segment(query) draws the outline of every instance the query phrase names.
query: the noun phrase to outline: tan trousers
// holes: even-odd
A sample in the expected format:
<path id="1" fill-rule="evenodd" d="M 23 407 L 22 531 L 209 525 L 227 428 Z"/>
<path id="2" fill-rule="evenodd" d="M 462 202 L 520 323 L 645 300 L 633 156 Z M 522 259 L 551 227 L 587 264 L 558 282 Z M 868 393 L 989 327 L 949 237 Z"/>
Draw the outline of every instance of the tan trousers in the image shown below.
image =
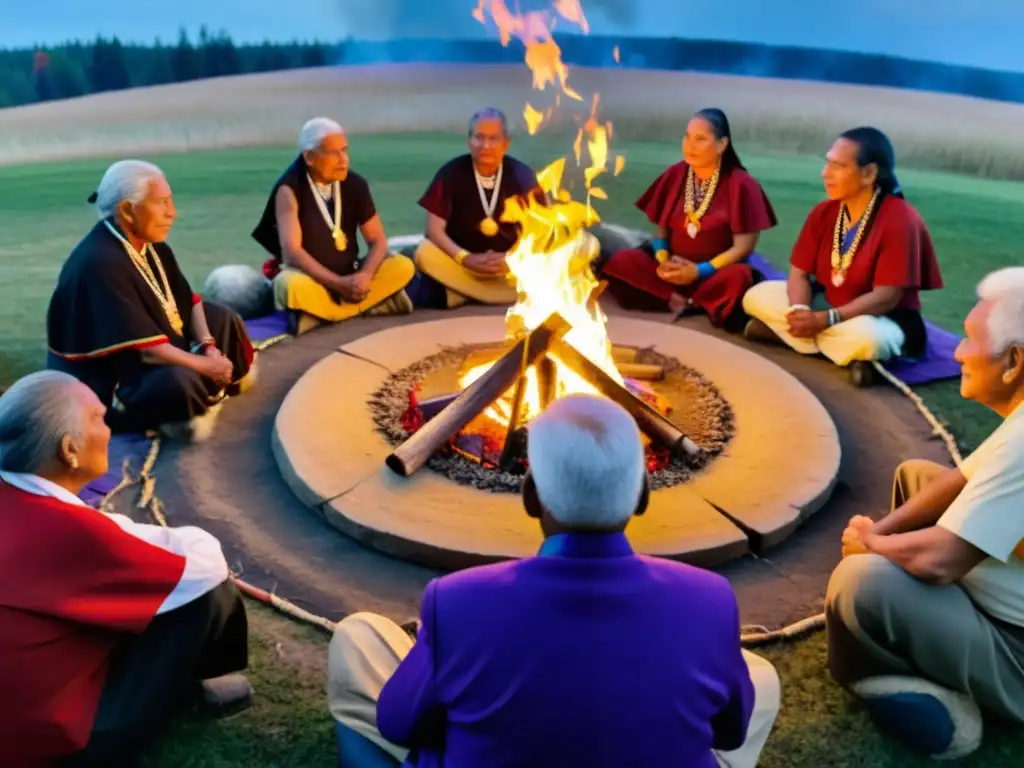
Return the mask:
<path id="1" fill-rule="evenodd" d="M 798 338 L 789 333 L 786 318 L 790 305 L 785 281 L 772 280 L 762 282 L 749 289 L 743 298 L 743 308 L 746 314 L 763 322 L 786 344 L 796 352 L 807 355 L 822 354 L 837 365 L 845 367 L 854 361 L 883 361 L 900 355 L 905 340 L 903 330 L 890 318 L 863 315 L 841 322 L 823 331 L 813 338 Z M 829 309 L 822 294 L 815 297 L 814 309 Z"/>
<path id="2" fill-rule="evenodd" d="M 415 274 L 415 268 L 411 260 L 401 254 L 392 254 L 384 259 L 372 280 L 370 289 L 365 299 L 361 303 L 336 302 L 325 287 L 301 271 L 285 267 L 273 280 L 275 304 L 280 311 L 285 309 L 303 312 L 327 322 L 339 322 L 368 312 L 402 291 L 412 280 Z M 407 301 L 403 309 L 403 313 L 410 311 L 412 303 Z"/>
<path id="3" fill-rule="evenodd" d="M 338 624 L 329 647 L 328 700 L 332 717 L 343 725 L 361 734 L 400 761 L 405 759 L 408 751 L 383 739 L 376 728 L 376 703 L 384 685 L 414 645 L 410 636 L 390 619 L 366 612 L 349 615 Z M 767 740 L 780 708 L 780 680 L 774 668 L 765 658 L 743 651 L 755 689 L 755 704 L 744 745 L 737 750 L 715 753 L 721 768 L 754 768 Z"/>
<path id="4" fill-rule="evenodd" d="M 845 557 L 834 571 L 828 585 L 825 607 L 829 665 L 833 678 L 844 687 L 873 676 L 899 675 L 923 678 L 972 696 L 979 705 L 1024 724 L 1024 630 L 992 619 L 979 610 L 959 585 L 933 586 L 921 582 L 885 558 L 874 554 Z M 902 463 L 896 473 L 893 492 L 894 510 L 946 469 L 927 460 Z"/>
<path id="5" fill-rule="evenodd" d="M 429 240 L 424 238 L 414 254 L 415 266 L 423 273 L 446 287 L 448 294 L 448 307 L 453 308 L 471 300 L 490 305 L 514 305 L 517 299 L 516 290 L 505 277 L 484 275 L 472 272 L 459 264 Z"/>

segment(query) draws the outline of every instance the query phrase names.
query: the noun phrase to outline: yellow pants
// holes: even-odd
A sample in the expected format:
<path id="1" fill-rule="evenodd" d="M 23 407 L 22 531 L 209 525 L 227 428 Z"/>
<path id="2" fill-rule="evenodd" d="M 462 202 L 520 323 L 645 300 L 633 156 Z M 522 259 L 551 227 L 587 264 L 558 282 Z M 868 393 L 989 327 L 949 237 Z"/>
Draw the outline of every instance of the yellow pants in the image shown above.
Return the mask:
<path id="1" fill-rule="evenodd" d="M 508 283 L 505 277 L 485 275 L 472 272 L 459 264 L 429 240 L 424 239 L 414 254 L 415 266 L 423 273 L 447 288 L 449 309 L 459 306 L 469 300 L 491 305 L 514 305 L 517 299 L 516 289 Z"/>
<path id="2" fill-rule="evenodd" d="M 286 267 L 274 278 L 273 285 L 276 308 L 303 312 L 327 322 L 339 322 L 368 312 L 402 291 L 411 281 L 416 273 L 412 260 L 399 254 L 392 254 L 386 257 L 373 277 L 368 294 L 361 303 L 335 302 L 326 288 L 301 271 Z M 405 312 L 410 311 L 411 304 L 406 296 L 405 306 Z"/>

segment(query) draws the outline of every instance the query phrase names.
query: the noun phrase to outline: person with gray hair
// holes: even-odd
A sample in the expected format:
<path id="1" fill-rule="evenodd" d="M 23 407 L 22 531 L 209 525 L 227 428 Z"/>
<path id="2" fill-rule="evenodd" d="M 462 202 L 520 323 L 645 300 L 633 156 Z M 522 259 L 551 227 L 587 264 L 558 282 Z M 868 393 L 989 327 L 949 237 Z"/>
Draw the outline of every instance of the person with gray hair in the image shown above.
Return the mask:
<path id="1" fill-rule="evenodd" d="M 497 305 L 510 305 L 516 302 L 516 289 L 505 280 L 508 270 L 505 257 L 519 239 L 519 225 L 500 221 L 507 199 L 539 193 L 539 183 L 535 172 L 526 164 L 507 154 L 511 142 L 507 117 L 495 107 L 486 107 L 473 114 L 468 123 L 468 154 L 460 155 L 442 166 L 419 201 L 427 213 L 424 239 L 413 258 L 425 279 L 418 293 L 417 305 L 452 309 L 469 301 Z"/>
<path id="2" fill-rule="evenodd" d="M 982 709 L 1024 725 L 1024 408 L 1024 267 L 1010 267 L 990 273 L 978 284 L 978 301 L 963 323 L 966 335 L 955 352 L 962 369 L 961 394 L 1002 416 L 1002 424 L 958 466 L 951 468 L 920 460 L 903 463 L 895 473 L 892 511 L 877 522 L 866 516 L 853 517 L 843 535 L 843 559 L 830 577 L 826 601 L 830 670 L 835 680 L 861 699 L 880 726 L 926 754 L 947 760 L 965 756 L 980 746 L 983 733 Z"/>
<path id="3" fill-rule="evenodd" d="M 255 379 L 254 352 L 241 318 L 229 308 L 204 300 L 192 290 L 167 240 L 177 214 L 168 180 L 158 167 L 142 160 L 118 160 L 108 168 L 91 198 L 99 219 L 64 262 L 47 311 L 48 368 L 68 372 L 86 383 L 107 407 L 109 424 L 116 432 L 139 432 L 156 429 L 200 438 L 207 433 L 223 398 L 246 390 Z"/>
<path id="4" fill-rule="evenodd" d="M 264 265 L 264 275 L 273 282 L 275 307 L 287 313 L 289 331 L 297 336 L 326 322 L 336 323 L 361 315 L 409 314 L 414 306 L 405 290 L 416 274 L 412 261 L 401 254 L 389 253 L 387 237 L 366 178 L 350 169 L 349 143 L 343 128 L 334 120 L 318 116 L 306 122 L 299 131 L 299 154 L 274 184 L 252 237 L 271 255 Z M 368 253 L 360 254 L 359 233 L 368 245 Z"/>
<path id="5" fill-rule="evenodd" d="M 425 590 L 416 639 L 389 619 L 370 613 L 356 613 L 339 622 L 329 649 L 329 703 L 338 734 L 341 764 L 475 765 L 625 765 L 754 768 L 779 710 L 779 679 L 770 663 L 740 649 L 738 608 L 735 595 L 724 577 L 679 563 L 635 554 L 624 532 L 632 518 L 646 513 L 650 491 L 640 432 L 630 414 L 605 398 L 578 395 L 559 399 L 528 426 L 528 472 L 522 489 L 525 512 L 539 523 L 544 540 L 536 557 L 469 569 L 431 581 Z"/>
<path id="6" fill-rule="evenodd" d="M 253 690 L 241 672 L 248 664 L 246 612 L 217 539 L 195 527 L 170 528 L 136 522 L 126 516 L 88 507 L 80 498 L 82 489 L 107 471 L 110 430 L 105 421 L 105 407 L 93 391 L 74 377 L 58 371 L 41 371 L 22 378 L 0 396 L 0 655 L 0 752 L 6 765 L 114 766 L 132 764 L 139 751 L 160 732 L 173 714 L 200 694 L 212 705 L 247 706 Z"/>

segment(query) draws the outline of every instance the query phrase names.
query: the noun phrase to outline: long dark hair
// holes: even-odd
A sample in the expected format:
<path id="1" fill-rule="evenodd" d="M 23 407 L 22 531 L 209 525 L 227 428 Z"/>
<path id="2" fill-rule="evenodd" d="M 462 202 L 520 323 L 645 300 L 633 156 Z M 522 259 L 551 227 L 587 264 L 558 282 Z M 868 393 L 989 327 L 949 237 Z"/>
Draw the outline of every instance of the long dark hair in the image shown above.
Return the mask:
<path id="1" fill-rule="evenodd" d="M 877 167 L 876 185 L 884 196 L 889 194 L 904 199 L 902 188 L 895 172 L 895 152 L 891 142 L 884 132 L 874 127 L 862 126 L 845 131 L 839 137 L 854 142 L 857 146 L 856 162 L 860 169 L 874 163 Z"/>
<path id="2" fill-rule="evenodd" d="M 719 140 L 728 139 L 728 145 L 721 158 L 721 167 L 724 172 L 734 168 L 745 169 L 735 149 L 729 122 L 725 112 L 718 108 L 704 108 L 695 113 L 693 117 L 702 119 L 708 123 L 715 138 Z"/>

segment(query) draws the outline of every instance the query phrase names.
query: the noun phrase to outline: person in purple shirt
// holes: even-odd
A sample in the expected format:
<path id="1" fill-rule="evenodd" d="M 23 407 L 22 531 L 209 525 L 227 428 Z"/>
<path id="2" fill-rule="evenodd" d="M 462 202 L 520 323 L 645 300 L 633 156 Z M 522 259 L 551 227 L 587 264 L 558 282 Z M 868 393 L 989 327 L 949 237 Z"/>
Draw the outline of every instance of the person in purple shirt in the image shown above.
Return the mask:
<path id="1" fill-rule="evenodd" d="M 639 430 L 629 413 L 608 399 L 586 396 L 560 398 L 529 426 L 529 472 L 523 486 L 525 512 L 538 520 L 546 539 L 536 557 L 464 570 L 429 582 L 425 592 L 416 640 L 389 619 L 369 613 L 352 614 L 338 624 L 329 650 L 329 703 L 340 733 L 359 733 L 398 764 L 466 768 L 513 766 L 625 766 L 701 768 L 755 766 L 779 710 L 780 687 L 777 673 L 767 661 L 741 650 L 738 605 L 728 581 L 716 574 L 680 563 L 635 554 L 624 532 L 631 517 L 645 513 L 650 490 Z"/>

